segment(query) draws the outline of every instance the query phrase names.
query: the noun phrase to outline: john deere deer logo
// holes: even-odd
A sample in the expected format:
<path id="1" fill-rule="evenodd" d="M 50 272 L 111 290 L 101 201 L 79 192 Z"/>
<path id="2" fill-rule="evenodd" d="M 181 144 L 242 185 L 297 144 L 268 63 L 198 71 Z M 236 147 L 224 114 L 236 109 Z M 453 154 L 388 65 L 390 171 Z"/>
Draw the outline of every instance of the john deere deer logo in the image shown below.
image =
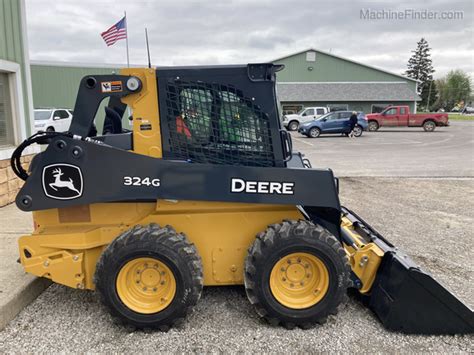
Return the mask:
<path id="1" fill-rule="evenodd" d="M 64 200 L 77 198 L 82 195 L 83 183 L 82 173 L 78 166 L 67 164 L 51 164 L 43 168 L 43 189 L 46 195 L 51 198 Z"/>

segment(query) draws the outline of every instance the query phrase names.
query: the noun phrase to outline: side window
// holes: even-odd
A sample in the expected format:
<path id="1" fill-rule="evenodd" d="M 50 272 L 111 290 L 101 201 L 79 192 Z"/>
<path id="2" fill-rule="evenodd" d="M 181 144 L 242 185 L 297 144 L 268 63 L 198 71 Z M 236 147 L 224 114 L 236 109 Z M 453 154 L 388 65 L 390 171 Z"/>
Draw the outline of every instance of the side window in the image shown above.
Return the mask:
<path id="1" fill-rule="evenodd" d="M 211 131 L 211 124 L 212 96 L 209 90 L 202 89 L 184 88 L 180 94 L 180 115 L 176 119 L 176 130 L 178 134 L 183 134 L 194 139 L 195 142 L 198 141 L 202 143 L 209 142 Z"/>
<path id="2" fill-rule="evenodd" d="M 253 103 L 252 98 L 244 96 L 243 92 L 230 86 L 198 82 L 182 82 L 178 84 L 171 83 L 167 85 L 166 115 L 161 119 L 163 123 L 167 122 L 168 138 L 168 145 L 164 153 L 165 159 L 173 159 L 188 160 L 198 163 L 222 164 L 254 166 L 275 166 L 270 126 L 268 115 L 263 112 Z"/>
<path id="3" fill-rule="evenodd" d="M 328 120 L 328 121 L 337 119 L 338 115 L 337 117 L 337 113 L 334 113 L 330 114 L 326 116 L 326 120 Z"/>
<path id="4" fill-rule="evenodd" d="M 338 115 L 338 119 L 346 119 L 350 118 L 351 114 L 350 112 L 338 112 L 337 115 Z"/>
<path id="5" fill-rule="evenodd" d="M 388 115 L 396 115 L 397 111 L 397 108 L 393 108 L 388 110 L 387 110 L 385 114 Z"/>
<path id="6" fill-rule="evenodd" d="M 317 111 L 317 115 L 323 115 L 325 112 L 325 110 L 321 108 L 318 108 Z"/>
<path id="7" fill-rule="evenodd" d="M 406 115 L 407 114 L 406 109 L 406 107 L 401 107 L 400 110 L 400 114 L 402 115 Z"/>
<path id="8" fill-rule="evenodd" d="M 69 114 L 68 113 L 66 110 L 56 110 L 53 116 L 54 117 L 59 117 L 61 119 L 69 118 Z"/>
<path id="9" fill-rule="evenodd" d="M 314 115 L 314 109 L 308 109 L 304 112 L 303 116 L 310 116 Z"/>

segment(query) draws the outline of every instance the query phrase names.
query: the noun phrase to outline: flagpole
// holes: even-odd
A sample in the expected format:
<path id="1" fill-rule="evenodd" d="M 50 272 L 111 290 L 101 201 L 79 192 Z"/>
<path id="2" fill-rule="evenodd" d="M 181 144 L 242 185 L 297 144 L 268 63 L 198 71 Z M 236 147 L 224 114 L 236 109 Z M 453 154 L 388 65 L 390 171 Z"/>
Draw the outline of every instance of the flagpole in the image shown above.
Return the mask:
<path id="1" fill-rule="evenodd" d="M 128 30 L 128 23 L 126 15 L 126 11 L 124 11 L 125 22 L 126 30 L 126 49 L 127 61 L 127 65 L 128 69 L 130 67 L 129 58 L 129 52 L 128 35 L 129 35 Z"/>

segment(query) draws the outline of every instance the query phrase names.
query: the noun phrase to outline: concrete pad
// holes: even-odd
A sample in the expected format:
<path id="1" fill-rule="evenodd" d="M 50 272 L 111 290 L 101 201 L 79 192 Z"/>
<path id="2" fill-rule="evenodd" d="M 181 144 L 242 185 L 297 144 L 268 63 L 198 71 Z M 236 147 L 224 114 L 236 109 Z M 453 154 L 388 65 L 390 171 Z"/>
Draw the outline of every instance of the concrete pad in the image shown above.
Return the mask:
<path id="1" fill-rule="evenodd" d="M 0 330 L 4 328 L 24 307 L 30 303 L 50 284 L 49 280 L 37 278 L 24 272 L 20 264 L 17 263 L 18 256 L 17 240 L 20 236 L 31 232 L 32 228 L 32 222 L 31 213 L 22 212 L 13 204 L 0 208 Z"/>

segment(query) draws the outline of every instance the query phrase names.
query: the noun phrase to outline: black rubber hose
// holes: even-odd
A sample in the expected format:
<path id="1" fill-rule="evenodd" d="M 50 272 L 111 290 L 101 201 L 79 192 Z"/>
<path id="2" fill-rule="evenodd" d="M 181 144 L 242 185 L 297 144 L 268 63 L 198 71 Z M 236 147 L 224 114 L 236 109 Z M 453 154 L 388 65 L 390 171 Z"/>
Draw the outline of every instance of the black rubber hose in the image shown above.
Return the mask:
<path id="1" fill-rule="evenodd" d="M 24 150 L 29 146 L 35 143 L 40 144 L 48 144 L 51 138 L 58 136 L 72 136 L 68 133 L 58 132 L 45 132 L 41 131 L 34 134 L 21 143 L 15 150 L 12 155 L 10 160 L 10 164 L 13 171 L 19 178 L 26 181 L 29 176 L 26 170 L 22 167 L 21 162 L 21 157 Z"/>

